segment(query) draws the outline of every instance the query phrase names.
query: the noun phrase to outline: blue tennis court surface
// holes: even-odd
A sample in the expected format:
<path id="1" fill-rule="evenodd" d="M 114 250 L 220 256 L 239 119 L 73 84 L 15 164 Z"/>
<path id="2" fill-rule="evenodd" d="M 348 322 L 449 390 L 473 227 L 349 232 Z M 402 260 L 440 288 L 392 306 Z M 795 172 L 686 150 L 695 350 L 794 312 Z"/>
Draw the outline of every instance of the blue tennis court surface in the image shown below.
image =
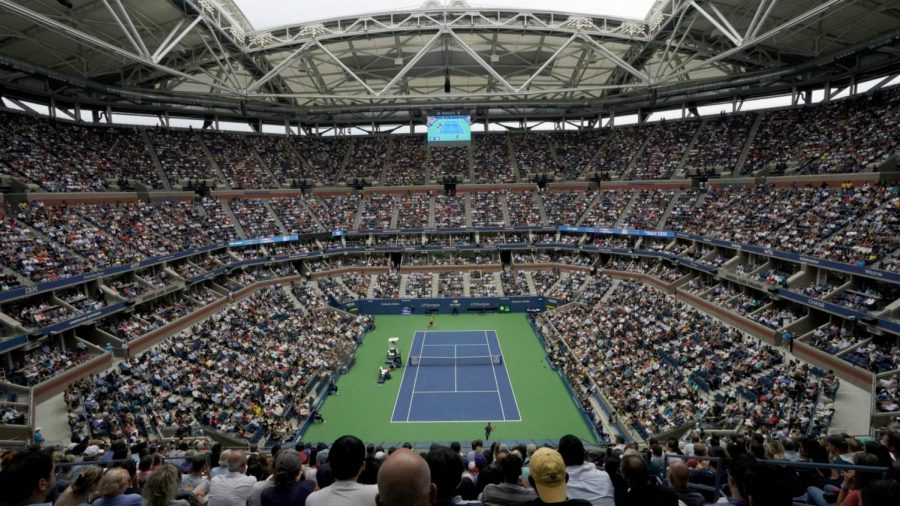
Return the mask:
<path id="1" fill-rule="evenodd" d="M 440 129 L 441 135 L 458 135 L 466 133 L 461 126 L 457 122 L 453 121 L 451 122 L 447 122 L 442 125 Z"/>
<path id="2" fill-rule="evenodd" d="M 392 416 L 392 423 L 517 421 L 521 420 L 514 393 L 506 369 L 496 332 L 489 330 L 471 331 L 422 331 L 415 334 L 408 357 L 411 363 L 406 366 Z"/>

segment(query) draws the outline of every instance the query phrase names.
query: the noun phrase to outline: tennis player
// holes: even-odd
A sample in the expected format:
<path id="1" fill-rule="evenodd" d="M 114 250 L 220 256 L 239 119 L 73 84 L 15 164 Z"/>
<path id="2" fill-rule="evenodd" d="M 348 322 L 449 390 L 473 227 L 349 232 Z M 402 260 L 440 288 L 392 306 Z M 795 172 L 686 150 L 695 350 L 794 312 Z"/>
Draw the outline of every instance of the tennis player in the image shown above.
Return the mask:
<path id="1" fill-rule="evenodd" d="M 492 432 L 494 431 L 494 427 L 490 421 L 487 424 L 484 429 L 485 433 L 485 440 L 489 440 Z"/>
<path id="2" fill-rule="evenodd" d="M 433 326 L 435 321 L 435 317 L 436 316 L 432 315 L 429 320 L 427 327 L 429 329 L 431 329 Z"/>

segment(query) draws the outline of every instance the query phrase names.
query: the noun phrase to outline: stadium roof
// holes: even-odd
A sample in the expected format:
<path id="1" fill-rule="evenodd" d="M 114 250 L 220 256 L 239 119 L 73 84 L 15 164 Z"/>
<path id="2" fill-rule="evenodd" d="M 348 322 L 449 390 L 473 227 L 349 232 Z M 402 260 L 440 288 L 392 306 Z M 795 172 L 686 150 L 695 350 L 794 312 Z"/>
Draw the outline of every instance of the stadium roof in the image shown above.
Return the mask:
<path id="1" fill-rule="evenodd" d="M 591 116 L 606 111 L 717 100 L 749 94 L 762 94 L 827 82 L 842 85 L 861 78 L 896 73 L 900 67 L 900 5 L 891 0 L 656 0 L 645 20 L 635 20 L 598 15 L 533 10 L 472 7 L 462 0 L 428 1 L 418 9 L 365 14 L 256 30 L 233 0 L 0 0 L 0 89 L 7 95 L 52 97 L 57 103 L 75 102 L 92 107 L 107 104 L 137 111 L 166 110 L 311 123 L 407 122 L 417 118 L 419 109 L 465 108 L 485 117 Z"/>

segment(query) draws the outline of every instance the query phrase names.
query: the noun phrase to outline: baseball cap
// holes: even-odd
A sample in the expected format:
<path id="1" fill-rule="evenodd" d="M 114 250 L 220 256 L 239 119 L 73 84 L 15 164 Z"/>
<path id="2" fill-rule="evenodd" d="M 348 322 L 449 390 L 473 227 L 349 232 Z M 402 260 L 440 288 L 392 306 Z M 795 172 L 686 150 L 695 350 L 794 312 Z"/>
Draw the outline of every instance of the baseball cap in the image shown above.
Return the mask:
<path id="1" fill-rule="evenodd" d="M 534 481 L 537 492 L 541 500 L 547 503 L 564 502 L 566 497 L 566 475 L 565 464 L 559 452 L 549 448 L 540 448 L 532 456 L 529 467 L 529 475 Z"/>
<path id="2" fill-rule="evenodd" d="M 300 454 L 292 450 L 286 450 L 279 452 L 276 458 L 274 468 L 275 472 L 279 474 L 294 474 L 299 473 L 302 468 L 302 463 Z"/>
<path id="3" fill-rule="evenodd" d="M 316 456 L 316 460 L 319 465 L 323 464 L 328 461 L 329 451 L 327 448 L 318 452 Z"/>
<path id="4" fill-rule="evenodd" d="M 87 447 L 84 451 L 83 455 L 86 457 L 92 457 L 100 454 L 101 452 L 99 446 L 95 445 L 92 445 Z"/>

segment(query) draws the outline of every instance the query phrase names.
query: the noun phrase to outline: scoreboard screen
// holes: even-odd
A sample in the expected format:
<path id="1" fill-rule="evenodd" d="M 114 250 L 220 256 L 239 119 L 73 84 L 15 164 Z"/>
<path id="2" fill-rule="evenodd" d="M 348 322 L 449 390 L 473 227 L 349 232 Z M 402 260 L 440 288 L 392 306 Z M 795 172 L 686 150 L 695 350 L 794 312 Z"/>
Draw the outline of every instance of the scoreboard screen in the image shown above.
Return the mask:
<path id="1" fill-rule="evenodd" d="M 459 145 L 471 142 L 471 115 L 429 115 L 427 118 L 427 137 L 429 144 L 434 146 L 447 145 Z"/>

